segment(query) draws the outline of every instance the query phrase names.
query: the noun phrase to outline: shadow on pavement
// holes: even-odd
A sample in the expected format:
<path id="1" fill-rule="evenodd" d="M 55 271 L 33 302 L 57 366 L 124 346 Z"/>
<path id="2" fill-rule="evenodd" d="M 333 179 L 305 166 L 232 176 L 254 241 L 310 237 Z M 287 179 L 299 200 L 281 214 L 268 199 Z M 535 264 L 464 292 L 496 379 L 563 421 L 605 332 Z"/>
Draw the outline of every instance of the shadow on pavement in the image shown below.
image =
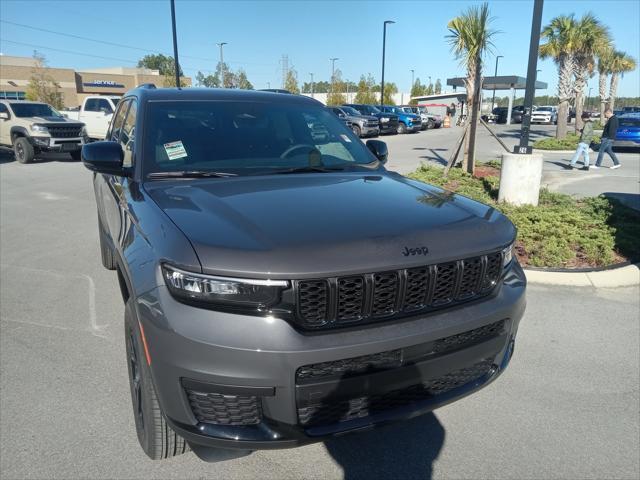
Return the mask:
<path id="1" fill-rule="evenodd" d="M 366 479 L 407 479 L 418 478 L 428 480 L 432 478 L 434 462 L 438 457 L 445 440 L 445 429 L 433 413 L 429 413 L 423 416 L 401 423 L 361 433 L 332 438 L 325 443 L 327 450 L 337 463 L 343 468 L 345 480 Z"/>
<path id="2" fill-rule="evenodd" d="M 425 159 L 437 162 L 443 165 L 447 165 L 448 161 L 448 160 L 443 157 L 438 153 L 436 152 L 440 152 L 443 151 L 447 153 L 448 149 L 442 148 L 430 148 L 426 150 L 428 150 L 433 154 L 431 155 L 425 155 L 418 157 Z"/>
<path id="3" fill-rule="evenodd" d="M 634 209 L 640 211 L 640 194 L 627 193 L 617 192 L 604 192 L 602 195 L 608 198 L 612 198 L 617 200 L 624 205 Z"/>

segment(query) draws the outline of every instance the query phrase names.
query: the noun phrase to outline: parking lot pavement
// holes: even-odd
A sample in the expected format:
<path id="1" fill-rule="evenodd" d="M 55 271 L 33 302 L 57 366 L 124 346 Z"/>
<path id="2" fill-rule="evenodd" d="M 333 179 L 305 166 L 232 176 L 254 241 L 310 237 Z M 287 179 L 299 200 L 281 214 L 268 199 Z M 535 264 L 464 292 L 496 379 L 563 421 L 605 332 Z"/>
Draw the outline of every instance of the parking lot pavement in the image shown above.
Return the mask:
<path id="1" fill-rule="evenodd" d="M 128 388 L 123 335 L 123 308 L 114 274 L 101 268 L 99 257 L 95 209 L 90 174 L 78 163 L 60 160 L 21 166 L 0 153 L 0 477 L 4 479 L 35 478 L 261 478 L 272 479 L 301 478 L 639 478 L 639 456 L 639 288 L 609 290 L 529 287 L 527 314 L 523 319 L 512 364 L 502 377 L 476 395 L 415 420 L 356 435 L 349 435 L 290 451 L 264 451 L 218 463 L 204 463 L 191 453 L 161 463 L 148 460 L 137 444 Z"/>
<path id="2" fill-rule="evenodd" d="M 543 156 L 544 160 L 542 184 L 552 190 L 579 196 L 594 196 L 605 193 L 615 196 L 631 206 L 640 209 L 640 152 L 626 149 L 616 152 L 623 167 L 613 171 L 606 168 L 588 171 L 568 170 L 567 166 L 573 155 L 569 153 L 544 152 Z M 388 168 L 404 174 L 414 171 L 422 162 L 442 165 L 446 164 L 456 143 L 463 130 L 460 126 L 447 129 L 443 128 L 425 131 L 414 134 L 387 136 L 380 137 L 388 144 L 389 150 Z M 481 162 L 491 160 L 500 160 L 504 150 L 485 128 L 480 125 L 477 137 L 476 158 Z M 521 125 L 492 125 L 491 127 L 508 147 L 512 147 L 518 142 Z M 534 140 L 553 135 L 555 131 L 555 126 L 533 125 L 530 138 Z M 612 164 L 607 155 L 602 163 L 606 167 Z M 591 152 L 591 164 L 595 163 L 597 152 Z"/>

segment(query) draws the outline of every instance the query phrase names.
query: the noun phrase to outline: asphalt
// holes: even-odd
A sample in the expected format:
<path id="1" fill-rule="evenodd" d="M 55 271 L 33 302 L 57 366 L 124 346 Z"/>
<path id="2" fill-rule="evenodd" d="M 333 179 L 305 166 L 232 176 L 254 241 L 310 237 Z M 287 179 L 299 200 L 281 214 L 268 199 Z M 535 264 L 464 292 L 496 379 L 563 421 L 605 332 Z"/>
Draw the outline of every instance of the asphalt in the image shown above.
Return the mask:
<path id="1" fill-rule="evenodd" d="M 123 308 L 114 274 L 101 268 L 91 176 L 80 164 L 59 157 L 30 165 L 18 165 L 7 153 L 1 153 L 0 166 L 0 479 L 38 478 L 226 478 L 230 479 L 347 478 L 451 478 L 640 478 L 640 344 L 640 290 L 636 287 L 611 289 L 529 286 L 527 311 L 522 322 L 512 364 L 502 377 L 481 392 L 419 419 L 356 435 L 349 435 L 294 450 L 266 451 L 215 463 L 205 463 L 191 453 L 163 462 L 151 462 L 137 445 L 128 389 L 123 334 Z"/>
<path id="2" fill-rule="evenodd" d="M 617 155 L 622 165 L 621 169 L 613 170 L 606 168 L 613 163 L 606 155 L 603 162 L 603 169 L 587 171 L 567 169 L 573 153 L 543 152 L 543 172 L 542 185 L 552 190 L 581 197 L 605 194 L 615 197 L 632 207 L 640 210 L 640 151 L 631 149 L 617 149 Z M 463 131 L 462 127 L 454 127 L 447 129 L 443 128 L 425 131 L 414 134 L 387 136 L 381 137 L 388 144 L 389 152 L 388 167 L 403 174 L 411 173 L 422 163 L 438 165 L 446 165 Z M 505 151 L 498 141 L 483 127 L 479 126 L 477 136 L 476 158 L 480 162 L 499 160 Z M 492 131 L 511 149 L 519 142 L 521 125 L 491 125 Z M 555 126 L 532 125 L 530 137 L 532 141 L 554 135 Z M 591 152 L 590 157 L 592 166 L 597 158 L 597 152 Z M 581 159 L 577 165 L 582 166 Z"/>

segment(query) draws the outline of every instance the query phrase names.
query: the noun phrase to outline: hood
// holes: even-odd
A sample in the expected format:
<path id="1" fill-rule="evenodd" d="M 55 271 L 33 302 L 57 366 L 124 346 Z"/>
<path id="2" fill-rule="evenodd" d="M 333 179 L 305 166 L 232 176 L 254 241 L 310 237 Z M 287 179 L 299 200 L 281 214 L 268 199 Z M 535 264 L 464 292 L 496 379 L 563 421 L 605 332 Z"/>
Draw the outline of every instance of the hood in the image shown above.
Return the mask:
<path id="1" fill-rule="evenodd" d="M 157 204 L 185 234 L 195 249 L 205 273 L 260 278 L 304 278 L 381 271 L 463 258 L 499 249 L 513 240 L 516 231 L 509 220 L 493 208 L 383 170 L 372 175 L 358 172 L 321 173 L 147 182 L 144 188 Z M 428 248 L 427 255 L 405 255 L 406 249 Z"/>
<path id="2" fill-rule="evenodd" d="M 66 117 L 49 116 L 43 117 L 38 116 L 36 117 L 29 117 L 29 119 L 35 123 L 51 124 L 52 123 L 63 124 L 66 126 L 72 126 L 76 125 L 79 126 L 84 125 L 77 121 L 71 120 Z"/>

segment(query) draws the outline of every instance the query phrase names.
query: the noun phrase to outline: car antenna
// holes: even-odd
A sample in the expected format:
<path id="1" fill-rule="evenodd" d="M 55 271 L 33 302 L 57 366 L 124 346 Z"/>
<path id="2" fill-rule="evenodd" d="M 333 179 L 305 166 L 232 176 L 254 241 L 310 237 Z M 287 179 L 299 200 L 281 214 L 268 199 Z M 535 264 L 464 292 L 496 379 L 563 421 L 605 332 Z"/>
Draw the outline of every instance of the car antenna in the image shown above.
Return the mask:
<path id="1" fill-rule="evenodd" d="M 170 0 L 171 9 L 172 25 L 173 39 L 174 59 L 175 65 L 176 87 L 181 90 L 180 81 L 180 72 L 178 56 L 177 37 L 176 31 L 175 10 L 175 0 Z"/>

